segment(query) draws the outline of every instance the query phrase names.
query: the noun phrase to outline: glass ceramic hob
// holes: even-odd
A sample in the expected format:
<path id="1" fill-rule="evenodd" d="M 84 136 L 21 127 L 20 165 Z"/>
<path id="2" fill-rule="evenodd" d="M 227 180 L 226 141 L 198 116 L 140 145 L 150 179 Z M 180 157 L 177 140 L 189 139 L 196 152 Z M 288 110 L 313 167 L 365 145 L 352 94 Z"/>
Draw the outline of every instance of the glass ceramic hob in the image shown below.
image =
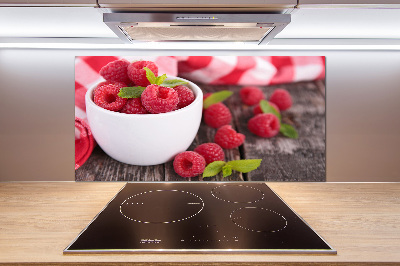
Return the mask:
<path id="1" fill-rule="evenodd" d="M 63 252 L 66 253 L 101 253 L 160 252 L 244 252 L 336 254 L 335 250 L 325 241 L 276 194 L 264 183 L 243 182 L 229 183 L 200 182 L 164 183 L 150 182 L 152 183 L 127 183 L 106 206 Z"/>

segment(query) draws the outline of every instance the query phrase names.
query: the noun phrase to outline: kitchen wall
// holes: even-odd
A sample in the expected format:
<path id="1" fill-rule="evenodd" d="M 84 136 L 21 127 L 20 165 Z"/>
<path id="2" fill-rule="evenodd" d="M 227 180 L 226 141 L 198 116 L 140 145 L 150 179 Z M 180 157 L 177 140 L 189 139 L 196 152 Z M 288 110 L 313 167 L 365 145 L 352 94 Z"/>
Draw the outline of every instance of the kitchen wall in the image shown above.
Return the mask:
<path id="1" fill-rule="evenodd" d="M 270 50 L 227 50 L 223 51 L 197 50 L 115 50 L 71 49 L 30 49 L 4 48 L 0 51 L 0 78 L 1 82 L 0 113 L 0 181 L 35 180 L 74 181 L 74 57 L 80 55 L 272 55 L 326 55 L 327 73 L 327 168 L 327 181 L 400 181 L 400 120 L 398 116 L 400 112 L 400 50 L 368 50 L 355 48 L 317 51 L 288 49 Z"/>

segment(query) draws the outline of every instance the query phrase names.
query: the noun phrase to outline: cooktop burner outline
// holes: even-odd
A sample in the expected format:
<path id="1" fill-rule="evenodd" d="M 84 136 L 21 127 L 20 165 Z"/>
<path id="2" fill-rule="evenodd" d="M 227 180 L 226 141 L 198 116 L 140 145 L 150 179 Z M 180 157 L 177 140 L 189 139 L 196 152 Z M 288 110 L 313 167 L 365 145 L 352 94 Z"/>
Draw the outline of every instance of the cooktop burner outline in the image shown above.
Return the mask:
<path id="1" fill-rule="evenodd" d="M 241 207 L 241 208 L 234 210 L 230 215 L 230 219 L 239 227 L 249 231 L 260 233 L 262 232 L 267 233 L 275 233 L 284 230 L 288 225 L 287 219 L 284 216 L 277 212 L 270 209 L 268 209 L 260 207 Z M 279 216 L 283 219 L 284 225 L 283 225 L 277 228 L 279 229 L 269 230 L 258 230 L 250 228 L 251 226 L 242 226 L 238 220 L 243 218 L 242 216 L 236 217 L 232 217 L 235 212 L 238 212 L 242 210 L 261 210 L 273 213 L 275 215 Z M 261 226 L 268 226 L 270 225 L 265 223 Z"/>
<path id="2" fill-rule="evenodd" d="M 145 224 L 166 224 L 180 222 L 192 218 L 200 213 L 204 208 L 204 202 L 202 198 L 197 195 L 193 193 L 181 190 L 172 189 L 170 190 L 159 189 L 157 190 L 151 190 L 139 193 L 129 197 L 123 201 L 119 207 L 120 213 L 126 218 L 132 221 Z M 193 205 L 194 207 L 199 207 L 194 205 L 200 205 L 200 209 L 192 213 L 192 215 L 186 216 L 182 218 L 170 219 L 166 221 L 147 221 L 149 220 L 144 221 L 132 218 L 122 210 L 124 205 L 129 205 L 129 203 L 135 207 L 137 206 L 145 208 L 148 206 L 141 200 L 138 202 L 128 202 L 132 199 L 135 199 L 136 197 L 147 196 L 154 196 L 150 194 L 158 192 L 176 192 L 185 193 L 191 196 L 193 196 L 200 200 L 200 202 L 192 202 L 194 201 L 186 202 L 182 203 L 189 205 Z"/>
<path id="3" fill-rule="evenodd" d="M 217 196 L 216 190 L 223 188 L 227 188 L 230 186 L 225 185 L 221 185 L 217 187 L 216 187 L 211 190 L 211 194 L 217 199 L 221 200 L 225 202 L 234 203 L 246 203 L 250 204 L 255 203 L 264 199 L 265 195 L 262 191 L 258 189 L 251 186 L 243 185 L 238 185 L 237 188 L 242 188 L 240 189 L 246 188 L 250 188 L 248 189 L 254 190 L 260 193 L 260 194 L 257 193 L 254 200 L 248 201 L 243 200 L 241 201 L 229 199 L 225 199 L 223 198 L 227 195 Z M 237 196 L 239 195 L 233 195 L 233 197 Z"/>

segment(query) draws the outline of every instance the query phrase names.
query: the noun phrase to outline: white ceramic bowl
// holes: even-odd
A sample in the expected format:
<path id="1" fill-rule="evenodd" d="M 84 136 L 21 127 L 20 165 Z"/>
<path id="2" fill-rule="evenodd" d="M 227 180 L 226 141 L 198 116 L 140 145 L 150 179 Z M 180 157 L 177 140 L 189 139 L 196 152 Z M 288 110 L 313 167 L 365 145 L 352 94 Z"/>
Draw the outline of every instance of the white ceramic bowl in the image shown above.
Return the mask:
<path id="1" fill-rule="evenodd" d="M 195 84 L 185 79 L 189 84 L 184 85 L 193 90 L 195 97 L 194 102 L 184 108 L 171 112 L 159 114 L 128 114 L 115 112 L 104 109 L 96 105 L 93 101 L 93 91 L 95 86 L 87 91 L 85 97 L 87 117 L 92 133 L 96 141 L 103 151 L 116 160 L 124 163 L 141 166 L 162 164 L 171 160 L 179 153 L 187 150 L 197 134 L 200 125 L 202 113 L 203 95 L 201 89 Z M 169 79 L 173 79 L 177 77 L 169 77 Z"/>

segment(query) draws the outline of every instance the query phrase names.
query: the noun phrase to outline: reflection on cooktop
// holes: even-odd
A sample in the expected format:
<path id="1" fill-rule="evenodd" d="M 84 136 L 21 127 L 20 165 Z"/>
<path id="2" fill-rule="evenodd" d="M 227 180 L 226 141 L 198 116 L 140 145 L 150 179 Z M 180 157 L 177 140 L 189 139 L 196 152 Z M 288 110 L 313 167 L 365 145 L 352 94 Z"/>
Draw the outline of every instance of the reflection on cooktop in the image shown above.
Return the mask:
<path id="1" fill-rule="evenodd" d="M 203 182 L 195 183 L 154 183 L 127 183 L 124 187 L 63 252 L 67 253 L 142 252 L 258 252 L 281 253 L 318 253 L 335 254 L 337 253 L 265 184 L 252 182 L 207 183 Z"/>

